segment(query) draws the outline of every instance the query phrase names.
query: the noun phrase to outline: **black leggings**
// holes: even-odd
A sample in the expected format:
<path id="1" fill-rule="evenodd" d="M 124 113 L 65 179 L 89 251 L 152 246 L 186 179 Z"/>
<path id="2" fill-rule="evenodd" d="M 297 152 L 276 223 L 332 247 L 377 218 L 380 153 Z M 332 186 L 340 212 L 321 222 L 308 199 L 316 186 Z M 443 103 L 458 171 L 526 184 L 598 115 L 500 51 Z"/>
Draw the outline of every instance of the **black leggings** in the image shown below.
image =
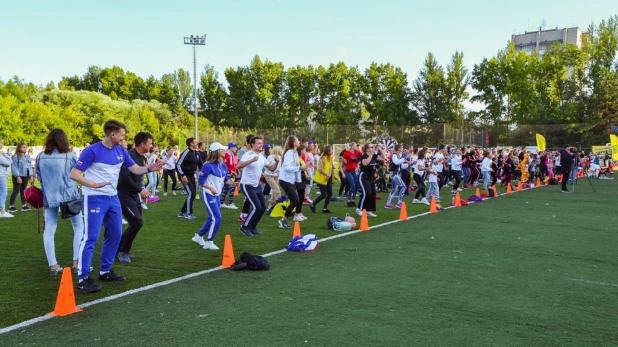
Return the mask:
<path id="1" fill-rule="evenodd" d="M 284 191 L 287 196 L 290 203 L 285 212 L 284 216 L 285 218 L 290 217 L 295 210 L 300 206 L 302 207 L 302 201 L 299 197 L 299 191 L 294 184 L 290 183 L 280 180 L 279 183 L 281 187 Z M 302 191 L 304 192 L 304 188 Z"/>
<path id="2" fill-rule="evenodd" d="M 172 191 L 175 191 L 177 182 L 176 177 L 176 172 L 174 169 L 168 170 L 167 169 L 163 171 L 164 188 L 164 192 L 168 193 L 167 192 L 168 188 L 168 177 L 171 179 L 172 183 Z"/>
<path id="3" fill-rule="evenodd" d="M 332 197 L 332 178 L 328 179 L 326 186 L 318 183 L 318 187 L 320 191 L 320 196 L 314 200 L 313 204 L 314 208 L 321 200 L 325 200 L 323 209 L 327 209 L 330 201 Z"/>
<path id="4" fill-rule="evenodd" d="M 415 199 L 418 199 L 419 196 L 422 196 L 424 199 L 426 196 L 425 187 L 425 183 L 423 179 L 420 175 L 415 173 L 414 176 L 414 180 L 416 183 L 418 187 L 418 191 L 417 189 L 415 196 Z"/>
<path id="5" fill-rule="evenodd" d="M 24 194 L 25 189 L 27 188 L 28 182 L 30 177 L 26 176 L 20 176 L 22 181 L 22 183 L 17 183 L 17 178 L 16 176 L 12 176 L 13 190 L 10 199 L 10 206 L 13 206 L 15 202 L 18 192 L 20 195 L 22 205 L 26 205 L 26 200 Z"/>
<path id="6" fill-rule="evenodd" d="M 453 189 L 451 190 L 456 190 L 458 189 L 461 182 L 461 171 L 453 170 L 451 170 L 451 174 L 453 178 L 454 177 L 456 182 L 453 186 Z"/>
<path id="7" fill-rule="evenodd" d="M 339 191 L 338 196 L 342 196 L 343 192 L 345 195 L 343 195 L 343 196 L 347 196 L 349 185 L 347 184 L 347 180 L 345 174 L 340 171 L 338 172 L 340 179 L 340 187 Z"/>
<path id="8" fill-rule="evenodd" d="M 372 176 L 365 173 L 359 173 L 359 179 L 362 195 L 360 199 L 359 208 L 361 210 L 365 210 L 368 212 L 376 212 L 376 186 L 374 178 Z"/>

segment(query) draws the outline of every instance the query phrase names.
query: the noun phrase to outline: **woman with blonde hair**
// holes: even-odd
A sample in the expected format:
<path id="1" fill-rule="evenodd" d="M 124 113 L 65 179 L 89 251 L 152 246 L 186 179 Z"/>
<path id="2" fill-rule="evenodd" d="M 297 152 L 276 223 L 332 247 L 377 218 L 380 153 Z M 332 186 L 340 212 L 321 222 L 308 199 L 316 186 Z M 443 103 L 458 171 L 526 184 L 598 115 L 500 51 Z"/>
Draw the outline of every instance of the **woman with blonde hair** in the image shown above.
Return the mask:
<path id="1" fill-rule="evenodd" d="M 300 142 L 296 136 L 288 136 L 284 147 L 279 175 L 279 183 L 289 199 L 289 204 L 283 216 L 279 221 L 279 227 L 283 229 L 290 228 L 287 220 L 297 208 L 302 207 L 302 199 L 303 195 L 299 195 L 299 192 L 304 193 L 304 183 L 302 179 L 301 171 L 307 171 L 307 166 L 301 164 L 301 160 L 298 151 L 300 147 Z M 302 221 L 301 217 L 296 212 L 295 221 Z"/>
<path id="2" fill-rule="evenodd" d="M 6 199 L 8 194 L 8 177 L 11 173 L 11 160 L 10 156 L 2 151 L 4 144 L 3 140 L 0 138 L 0 218 L 10 218 L 14 217 L 11 213 L 7 212 L 5 208 Z"/>
<path id="3" fill-rule="evenodd" d="M 332 192 L 333 170 L 334 169 L 333 162 L 332 150 L 330 146 L 326 146 L 323 151 L 319 159 L 316 172 L 314 176 L 314 182 L 316 182 L 320 191 L 320 196 L 313 201 L 309 206 L 312 212 L 316 214 L 316 205 L 322 200 L 324 200 L 324 206 L 322 210 L 323 213 L 333 213 L 327 208 L 332 197 Z"/>
<path id="4" fill-rule="evenodd" d="M 277 200 L 281 197 L 281 192 L 278 181 L 278 178 L 280 170 L 280 165 L 277 165 L 277 169 L 273 171 L 266 169 L 264 170 L 264 174 L 265 180 L 271 190 L 268 208 L 269 209 L 276 204 Z M 278 163 L 281 163 L 280 159 L 281 153 L 281 146 L 277 146 L 273 148 L 272 147 L 272 151 L 265 149 L 265 153 L 266 159 L 269 165 L 276 162 L 276 159 L 279 159 Z"/>

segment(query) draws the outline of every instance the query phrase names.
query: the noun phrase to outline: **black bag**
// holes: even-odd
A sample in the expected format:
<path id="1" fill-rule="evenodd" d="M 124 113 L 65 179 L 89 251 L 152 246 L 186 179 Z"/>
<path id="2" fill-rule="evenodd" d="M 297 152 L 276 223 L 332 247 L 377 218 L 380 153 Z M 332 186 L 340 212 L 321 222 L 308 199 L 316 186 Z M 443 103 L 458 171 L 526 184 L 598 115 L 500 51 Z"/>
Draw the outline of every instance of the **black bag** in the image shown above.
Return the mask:
<path id="1" fill-rule="evenodd" d="M 70 218 L 77 215 L 81 212 L 82 208 L 82 201 L 79 196 L 72 200 L 66 201 L 61 203 L 60 206 L 61 218 L 64 219 Z M 68 152 L 65 159 L 65 170 L 68 163 Z"/>
<path id="2" fill-rule="evenodd" d="M 240 257 L 230 268 L 235 271 L 244 270 L 268 270 L 270 266 L 264 257 L 260 256 L 254 256 L 247 252 L 243 252 Z"/>

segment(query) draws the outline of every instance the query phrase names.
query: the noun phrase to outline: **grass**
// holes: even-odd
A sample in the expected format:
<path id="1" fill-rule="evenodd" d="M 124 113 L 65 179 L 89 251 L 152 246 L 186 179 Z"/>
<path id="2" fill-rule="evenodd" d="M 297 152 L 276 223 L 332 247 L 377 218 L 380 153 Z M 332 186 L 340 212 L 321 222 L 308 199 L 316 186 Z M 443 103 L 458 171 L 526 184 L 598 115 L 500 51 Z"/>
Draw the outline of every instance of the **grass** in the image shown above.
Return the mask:
<path id="1" fill-rule="evenodd" d="M 558 187 L 547 187 L 399 223 L 321 244 L 315 254 L 283 254 L 269 258 L 271 271 L 258 273 L 221 271 L 88 308 L 81 314 L 47 321 L 0 337 L 0 344 L 13 345 L 133 344 L 142 345 L 254 344 L 259 346 L 290 345 L 460 345 L 491 346 L 499 345 L 594 346 L 618 344 L 618 313 L 612 308 L 618 298 L 612 211 L 616 188 L 614 181 L 594 181 L 598 193 L 593 195 L 587 181 L 581 181 L 575 194 L 560 194 Z M 134 246 L 135 262 L 128 266 L 116 265 L 116 271 L 128 277 L 127 283 L 105 285 L 101 294 L 77 296 L 78 303 L 219 265 L 221 253 L 204 251 L 188 239 L 202 222 L 175 219 L 182 197 L 169 197 L 146 211 L 146 224 Z M 59 278 L 49 278 L 41 238 L 36 232 L 33 212 L 12 218 L 10 228 L 2 227 L 3 288 L 0 292 L 0 317 L 3 326 L 37 316 L 52 310 Z M 292 232 L 275 229 L 275 220 L 265 217 L 261 223 L 265 236 L 244 239 L 236 229 L 235 212 L 224 210 L 224 225 L 216 241 L 221 245 L 224 234 L 231 233 L 237 255 L 244 250 L 259 254 L 284 247 Z M 57 255 L 62 264 L 70 264 L 70 235 L 68 223 L 63 223 L 57 235 Z M 311 219 L 303 224 L 303 232 L 315 232 L 322 237 L 336 233 L 325 230 L 325 216 L 306 213 Z M 379 218 L 370 220 L 372 225 L 396 219 L 398 212 L 379 210 Z M 409 205 L 409 215 L 426 212 L 426 206 Z M 338 215 L 349 210 L 340 204 L 331 205 Z M 199 201 L 198 221 L 206 215 Z"/>

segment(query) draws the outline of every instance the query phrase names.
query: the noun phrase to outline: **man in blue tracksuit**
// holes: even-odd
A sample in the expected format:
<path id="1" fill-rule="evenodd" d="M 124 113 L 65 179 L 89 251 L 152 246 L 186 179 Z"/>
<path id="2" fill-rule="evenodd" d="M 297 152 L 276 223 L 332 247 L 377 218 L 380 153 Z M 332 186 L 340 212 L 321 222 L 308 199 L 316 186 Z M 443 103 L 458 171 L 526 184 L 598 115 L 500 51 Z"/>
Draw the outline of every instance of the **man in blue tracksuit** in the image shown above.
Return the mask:
<path id="1" fill-rule="evenodd" d="M 70 175 L 71 179 L 82 185 L 84 220 L 85 233 L 79 248 L 78 261 L 78 273 L 79 281 L 77 287 L 78 292 L 86 293 L 99 291 L 102 288 L 89 277 L 94 250 L 100 233 L 101 225 L 105 226 L 104 242 L 101 251 L 99 281 L 125 281 L 124 277 L 116 275 L 111 269 L 119 246 L 122 232 L 122 209 L 117 193 L 117 187 L 120 169 L 124 167 L 136 175 L 142 175 L 152 171 L 160 170 L 163 166 L 160 160 L 147 167 L 138 166 L 124 148 L 119 145 L 125 138 L 126 126 L 122 123 L 115 120 L 109 120 L 104 125 L 105 138 L 101 141 L 85 148 Z"/>

